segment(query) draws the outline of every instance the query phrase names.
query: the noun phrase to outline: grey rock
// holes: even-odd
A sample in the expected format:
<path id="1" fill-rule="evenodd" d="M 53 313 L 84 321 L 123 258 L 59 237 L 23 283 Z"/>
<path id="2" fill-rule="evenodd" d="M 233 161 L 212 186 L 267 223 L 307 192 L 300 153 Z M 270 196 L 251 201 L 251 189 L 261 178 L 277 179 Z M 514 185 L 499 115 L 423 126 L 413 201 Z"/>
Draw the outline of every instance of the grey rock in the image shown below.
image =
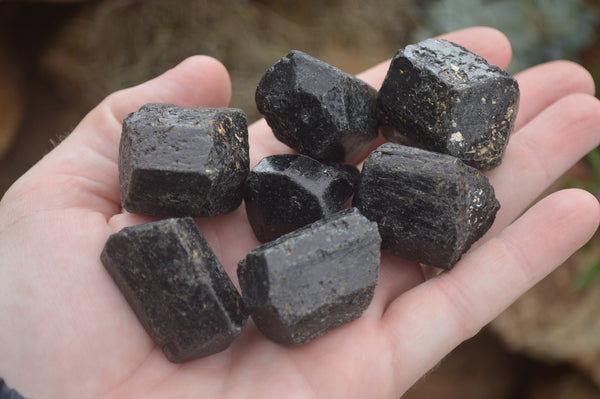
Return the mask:
<path id="1" fill-rule="evenodd" d="M 130 114 L 124 121 L 119 153 L 119 177 L 121 185 L 121 200 L 124 208 L 130 212 L 161 216 L 192 216 L 196 217 L 213 216 L 231 212 L 241 204 L 244 184 L 249 171 L 247 119 L 242 110 L 231 108 L 189 108 L 166 104 L 146 104 L 138 111 Z"/>
<path id="2" fill-rule="evenodd" d="M 110 236 L 101 255 L 102 262 L 147 332 L 171 362 L 181 363 L 225 350 L 240 333 L 248 317 L 240 295 L 201 234 L 192 217 L 169 219 L 126 228 Z"/>
<path id="3" fill-rule="evenodd" d="M 371 302 L 377 281 L 380 259 L 380 239 L 376 224 L 366 219 L 355 207 L 337 213 L 294 231 L 249 252 L 238 266 L 238 275 L 245 304 L 259 330 L 266 336 L 275 342 L 292 345 L 304 344 L 334 329 L 359 317 Z"/>

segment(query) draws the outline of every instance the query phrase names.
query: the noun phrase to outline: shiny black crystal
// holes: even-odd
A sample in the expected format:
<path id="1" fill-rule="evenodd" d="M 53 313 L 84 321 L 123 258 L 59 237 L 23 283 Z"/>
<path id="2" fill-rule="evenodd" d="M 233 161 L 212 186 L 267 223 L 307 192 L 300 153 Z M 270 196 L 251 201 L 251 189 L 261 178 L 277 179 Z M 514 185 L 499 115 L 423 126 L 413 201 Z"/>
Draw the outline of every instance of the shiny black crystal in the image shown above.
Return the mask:
<path id="1" fill-rule="evenodd" d="M 338 162 L 350 161 L 358 156 L 378 135 L 378 126 L 376 112 L 376 90 L 361 80 L 302 52 L 293 50 L 267 70 L 258 85 L 255 97 L 258 110 L 262 113 L 278 139 L 299 152 L 317 159 Z"/>
<path id="2" fill-rule="evenodd" d="M 192 218 L 187 217 L 179 219 L 169 219 L 126 228 L 110 236 L 101 255 L 101 260 L 147 332 L 170 361 L 178 363 L 219 352 L 227 348 L 235 337 L 239 335 L 247 317 L 240 295 L 201 234 Z"/>
<path id="3" fill-rule="evenodd" d="M 161 216 L 212 216 L 227 213 L 238 207 L 242 200 L 244 183 L 249 170 L 247 119 L 242 110 L 230 108 L 189 108 L 166 104 L 147 104 L 124 119 L 119 155 L 119 176 L 121 184 L 121 200 L 124 208 L 130 212 Z"/>
<path id="4" fill-rule="evenodd" d="M 488 63 L 482 58 L 456 44 L 441 39 L 429 39 L 400 50 L 394 57 L 377 98 L 378 115 L 381 124 L 392 128 L 382 128 L 383 134 L 391 141 L 402 143 L 409 142 L 426 149 L 456 156 L 466 163 L 479 169 L 490 169 L 500 164 L 517 113 L 519 98 L 518 82 L 503 70 Z"/>
<path id="5" fill-rule="evenodd" d="M 361 174 L 361 179 L 353 203 L 368 218 L 377 222 L 382 239 L 382 251 L 417 262 L 446 269 L 450 269 L 470 247 L 477 240 L 491 227 L 500 206 L 494 195 L 494 191 L 487 178 L 476 169 L 451 156 L 393 143 L 386 143 L 374 151 L 366 158 Z"/>
<path id="6" fill-rule="evenodd" d="M 353 194 L 359 175 L 358 170 L 353 166 L 341 164 L 325 164 L 303 155 L 295 154 L 281 154 L 267 157 L 261 160 L 257 166 L 251 170 L 246 183 L 244 200 L 249 221 L 256 236 L 261 242 L 267 242 L 298 228 L 341 210 Z"/>
<path id="7" fill-rule="evenodd" d="M 297 345 L 305 343 L 359 317 L 371 302 L 378 276 L 381 243 L 376 224 L 361 215 L 357 209 L 351 207 L 281 237 L 249 252 L 238 265 L 238 275 L 245 304 L 259 330 L 273 341 L 284 344 Z"/>

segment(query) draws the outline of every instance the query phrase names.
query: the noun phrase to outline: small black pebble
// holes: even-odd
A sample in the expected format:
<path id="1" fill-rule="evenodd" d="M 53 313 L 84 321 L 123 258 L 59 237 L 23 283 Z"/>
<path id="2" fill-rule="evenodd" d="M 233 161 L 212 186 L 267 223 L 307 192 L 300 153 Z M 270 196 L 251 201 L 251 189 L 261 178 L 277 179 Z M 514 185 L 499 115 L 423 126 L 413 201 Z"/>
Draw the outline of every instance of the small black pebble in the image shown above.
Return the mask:
<path id="1" fill-rule="evenodd" d="M 234 211 L 242 202 L 244 182 L 249 172 L 249 147 L 246 115 L 241 110 L 232 108 L 189 108 L 166 104 L 145 104 L 139 111 L 132 113 L 124 120 L 119 155 L 119 177 L 121 185 L 121 200 L 124 208 L 131 212 L 159 216 L 192 216 L 197 217 L 214 216 Z"/>
<path id="2" fill-rule="evenodd" d="M 101 255 L 101 260 L 147 332 L 171 362 L 181 363 L 225 350 L 240 333 L 248 317 L 240 295 L 201 234 L 192 217 L 169 219 L 126 228 L 110 236 Z"/>
<path id="3" fill-rule="evenodd" d="M 258 165 L 251 170 L 246 183 L 244 200 L 249 221 L 258 241 L 265 242 L 271 241 L 280 236 L 338 211 L 345 205 L 353 194 L 360 172 L 353 166 L 342 164 L 325 164 L 303 155 L 295 154 L 282 154 L 267 157 L 261 160 Z"/>
<path id="4" fill-rule="evenodd" d="M 334 329 L 359 317 L 371 302 L 378 277 L 380 258 L 380 239 L 376 224 L 361 215 L 357 209 L 351 208 L 339 212 L 292 232 L 253 250 L 238 264 L 238 275 L 245 304 L 258 329 L 268 338 L 282 344 L 297 345 L 306 343 Z"/>
<path id="5" fill-rule="evenodd" d="M 293 50 L 267 70 L 258 84 L 255 97 L 257 107 L 273 131 L 275 137 L 297 151 L 316 159 L 337 162 L 349 162 L 358 156 L 378 135 L 378 126 L 376 112 L 376 90 L 361 80 L 302 52 Z"/>
<path id="6" fill-rule="evenodd" d="M 456 156 L 469 165 L 479 169 L 490 169 L 500 164 L 517 114 L 519 99 L 519 89 L 517 81 L 503 70 L 488 63 L 463 47 L 445 40 L 429 39 L 400 50 L 394 57 L 377 98 L 378 115 L 381 124 L 391 128 L 382 128 L 383 134 L 391 141 L 402 143 L 411 143 L 426 149 Z"/>
<path id="7" fill-rule="evenodd" d="M 361 179 L 353 203 L 366 217 L 377 222 L 382 239 L 382 251 L 413 261 L 449 270 L 470 247 L 476 241 L 491 227 L 500 206 L 494 195 L 494 191 L 487 178 L 476 169 L 451 156 L 393 143 L 386 143 L 375 150 L 365 160 L 361 174 Z"/>

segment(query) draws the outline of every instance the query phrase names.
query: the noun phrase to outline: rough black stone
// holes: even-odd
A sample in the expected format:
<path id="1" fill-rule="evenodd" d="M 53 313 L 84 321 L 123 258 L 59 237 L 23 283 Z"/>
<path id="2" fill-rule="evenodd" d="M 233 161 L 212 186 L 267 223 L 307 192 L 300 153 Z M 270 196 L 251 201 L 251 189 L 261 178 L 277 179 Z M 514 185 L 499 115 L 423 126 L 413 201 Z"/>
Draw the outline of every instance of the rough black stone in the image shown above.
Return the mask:
<path id="1" fill-rule="evenodd" d="M 293 50 L 267 70 L 258 85 L 255 98 L 258 110 L 262 113 L 278 139 L 299 152 L 317 159 L 338 162 L 350 161 L 358 156 L 378 135 L 378 126 L 376 112 L 376 90 L 361 80 L 302 52 Z"/>
<path id="2" fill-rule="evenodd" d="M 295 154 L 282 154 L 265 157 L 250 173 L 247 179 L 244 200 L 249 221 L 256 236 L 261 242 L 268 242 L 280 236 L 338 211 L 345 205 L 353 194 L 360 172 L 353 166 L 342 164 L 325 164 L 303 155 Z"/>
<path id="3" fill-rule="evenodd" d="M 219 352 L 227 348 L 235 337 L 239 335 L 247 317 L 240 295 L 204 239 L 192 218 L 187 217 L 179 219 L 169 219 L 126 228 L 110 236 L 101 255 L 101 260 L 137 316 L 146 331 L 171 362 L 180 363 Z"/>
<path id="4" fill-rule="evenodd" d="M 351 207 L 281 237 L 249 252 L 238 265 L 238 274 L 245 304 L 259 330 L 273 341 L 284 344 L 297 345 L 305 343 L 359 317 L 371 302 L 378 276 L 381 243 L 376 224 L 361 215 L 357 209 Z"/>
<path id="5" fill-rule="evenodd" d="M 361 174 L 361 179 L 353 203 L 368 218 L 377 222 L 382 239 L 382 251 L 410 260 L 437 267 L 449 269 L 459 260 L 463 253 L 491 227 L 500 206 L 494 195 L 494 191 L 487 178 L 476 169 L 451 156 L 393 143 L 386 143 L 371 153 L 365 160 Z"/>
<path id="6" fill-rule="evenodd" d="M 230 108 L 188 108 L 167 104 L 147 104 L 124 119 L 119 156 L 119 176 L 121 184 L 121 200 L 124 208 L 130 212 L 161 216 L 192 216 L 196 217 L 213 216 L 230 212 L 240 205 L 243 197 L 243 186 L 249 170 L 247 119 L 242 110 Z"/>
<path id="7" fill-rule="evenodd" d="M 500 164 L 517 113 L 519 98 L 518 82 L 504 71 L 464 48 L 448 41 L 437 39 L 429 39 L 400 50 L 394 57 L 377 98 L 378 114 L 381 124 L 391 127 L 382 129 L 383 134 L 391 141 L 402 143 L 411 142 L 423 148 L 456 156 L 466 163 L 479 169 L 490 169 Z"/>

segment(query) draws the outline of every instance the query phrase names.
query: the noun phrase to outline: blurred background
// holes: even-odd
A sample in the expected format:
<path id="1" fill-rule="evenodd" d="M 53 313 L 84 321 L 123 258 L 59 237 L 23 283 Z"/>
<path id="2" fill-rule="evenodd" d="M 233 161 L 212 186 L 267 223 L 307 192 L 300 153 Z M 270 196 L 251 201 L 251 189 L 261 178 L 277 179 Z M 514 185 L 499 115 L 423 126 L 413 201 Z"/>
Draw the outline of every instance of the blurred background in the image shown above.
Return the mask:
<path id="1" fill-rule="evenodd" d="M 0 197 L 15 180 L 65 136 L 91 108 L 111 92 L 148 80 L 192 54 L 208 54 L 221 60 L 230 71 L 233 85 L 232 106 L 244 109 L 251 122 L 259 117 L 253 101 L 255 86 L 266 69 L 291 49 L 300 49 L 350 73 L 356 73 L 392 56 L 399 48 L 416 41 L 459 28 L 475 25 L 494 26 L 507 34 L 514 48 L 514 59 L 508 71 L 514 73 L 537 63 L 555 59 L 572 59 L 584 65 L 598 82 L 600 75 L 600 0 L 328 0 L 234 0 L 212 1 L 188 0 L 0 1 Z M 403 397 L 411 399 L 521 398 L 526 399 L 600 398 L 600 240 L 597 234 L 585 247 L 475 337 L 459 347 Z M 600 181 L 600 154 L 595 149 L 553 187 L 580 187 L 597 194 Z"/>

